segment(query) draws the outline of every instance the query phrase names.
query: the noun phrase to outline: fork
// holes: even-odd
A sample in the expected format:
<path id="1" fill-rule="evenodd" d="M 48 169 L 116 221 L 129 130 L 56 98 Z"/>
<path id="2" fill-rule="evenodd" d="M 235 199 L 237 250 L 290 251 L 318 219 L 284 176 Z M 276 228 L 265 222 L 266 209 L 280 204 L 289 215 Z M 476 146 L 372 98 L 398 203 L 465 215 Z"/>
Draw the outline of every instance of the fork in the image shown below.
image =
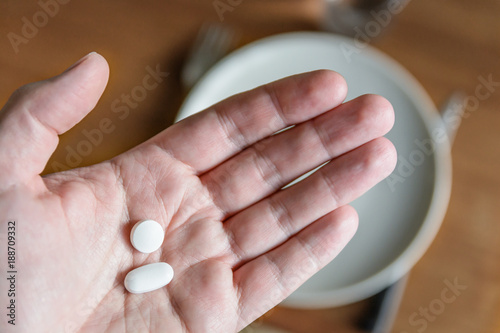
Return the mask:
<path id="1" fill-rule="evenodd" d="M 189 91 L 202 76 L 219 60 L 228 53 L 234 44 L 235 38 L 235 33 L 233 29 L 216 23 L 204 23 L 201 27 L 189 53 L 181 73 L 181 83 L 185 91 Z"/>

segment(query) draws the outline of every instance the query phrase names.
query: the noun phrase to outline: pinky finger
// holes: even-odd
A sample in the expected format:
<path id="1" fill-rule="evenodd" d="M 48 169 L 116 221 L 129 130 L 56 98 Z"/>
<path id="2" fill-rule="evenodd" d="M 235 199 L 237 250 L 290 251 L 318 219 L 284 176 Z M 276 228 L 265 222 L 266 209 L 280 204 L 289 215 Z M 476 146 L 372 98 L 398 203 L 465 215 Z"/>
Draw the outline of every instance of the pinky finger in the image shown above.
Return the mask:
<path id="1" fill-rule="evenodd" d="M 244 327 L 287 297 L 308 279 L 335 258 L 352 238 L 357 230 L 358 218 L 356 211 L 350 206 L 343 206 L 324 216 L 307 227 L 278 247 L 262 255 L 238 268 L 234 274 L 235 285 L 239 292 L 240 316 L 240 330 Z"/>

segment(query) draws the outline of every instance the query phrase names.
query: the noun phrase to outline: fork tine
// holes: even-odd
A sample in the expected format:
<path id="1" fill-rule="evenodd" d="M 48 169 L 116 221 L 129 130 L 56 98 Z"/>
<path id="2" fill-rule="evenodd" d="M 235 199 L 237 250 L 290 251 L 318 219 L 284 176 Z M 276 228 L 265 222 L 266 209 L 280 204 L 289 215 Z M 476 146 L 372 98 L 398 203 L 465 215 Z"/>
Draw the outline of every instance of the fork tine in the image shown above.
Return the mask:
<path id="1" fill-rule="evenodd" d="M 186 90 L 190 89 L 206 71 L 228 52 L 235 38 L 235 33 L 230 29 L 219 24 L 209 23 L 204 23 L 201 27 L 190 51 L 181 74 L 181 80 L 183 85 Z"/>

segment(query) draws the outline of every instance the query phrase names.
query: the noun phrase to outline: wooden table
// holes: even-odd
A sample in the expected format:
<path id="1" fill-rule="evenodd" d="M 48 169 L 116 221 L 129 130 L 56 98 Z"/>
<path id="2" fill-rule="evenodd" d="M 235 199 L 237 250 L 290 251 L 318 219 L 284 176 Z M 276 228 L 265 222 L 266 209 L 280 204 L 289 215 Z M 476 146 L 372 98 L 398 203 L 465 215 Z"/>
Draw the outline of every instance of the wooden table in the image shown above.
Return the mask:
<path id="1" fill-rule="evenodd" d="M 46 172 L 59 168 L 88 165 L 107 159 L 132 147 L 157 133 L 171 123 L 184 96 L 179 83 L 179 74 L 182 62 L 201 24 L 207 20 L 220 21 L 212 1 L 192 0 L 148 1 L 58 1 L 66 3 L 46 8 L 54 15 L 44 18 L 39 3 L 4 0 L 0 4 L 0 105 L 4 103 L 15 88 L 23 84 L 55 75 L 83 55 L 94 50 L 104 55 L 110 64 L 111 76 L 107 90 L 94 111 L 76 127 L 61 137 L 61 143 L 48 165 Z M 464 118 L 453 148 L 454 169 L 451 202 L 441 230 L 431 248 L 412 271 L 393 332 L 470 332 L 481 333 L 500 332 L 500 203 L 500 109 L 499 85 L 490 88 L 492 94 L 470 109 L 468 117 Z M 476 96 L 481 77 L 500 82 L 500 19 L 500 2 L 493 0 L 468 1 L 464 0 L 414 0 L 399 14 L 394 16 L 389 29 L 371 43 L 399 61 L 420 81 L 438 105 L 455 89 L 461 89 L 471 96 Z M 242 36 L 241 44 L 280 32 L 316 29 L 321 13 L 321 0 L 248 0 L 224 13 L 224 22 L 238 29 Z M 270 311 L 262 320 L 296 333 L 358 332 L 355 325 L 369 303 L 365 301 L 344 307 L 314 311 L 292 310 L 279 307 Z M 112 102 L 141 83 L 149 65 L 171 74 L 124 118 L 111 111 Z M 78 163 L 67 159 L 69 152 L 85 137 L 84 132 L 97 127 L 103 117 L 110 118 L 115 128 Z M 456 279 L 468 288 L 438 314 L 418 323 L 414 314 L 439 299 L 447 281 Z M 36 19 L 40 28 L 26 32 L 27 36 L 15 49 L 7 36 L 10 31 L 21 36 L 24 22 Z"/>

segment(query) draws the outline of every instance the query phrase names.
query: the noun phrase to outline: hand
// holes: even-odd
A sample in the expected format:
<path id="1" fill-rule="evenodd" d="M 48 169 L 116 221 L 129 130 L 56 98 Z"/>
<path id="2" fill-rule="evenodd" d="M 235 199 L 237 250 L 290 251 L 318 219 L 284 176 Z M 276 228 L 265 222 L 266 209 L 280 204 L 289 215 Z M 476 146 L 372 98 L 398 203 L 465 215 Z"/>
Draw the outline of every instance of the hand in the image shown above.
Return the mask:
<path id="1" fill-rule="evenodd" d="M 16 221 L 16 329 L 23 332 L 236 332 L 281 301 L 338 254 L 354 234 L 357 226 L 357 214 L 347 204 L 390 174 L 396 164 L 395 150 L 389 141 L 381 137 L 391 128 L 394 119 L 392 108 L 385 99 L 372 95 L 363 96 L 343 104 L 347 88 L 342 76 L 330 71 L 318 71 L 295 76 L 232 97 L 176 124 L 132 150 L 100 164 L 41 177 L 41 173 L 58 142 L 58 135 L 70 129 L 95 106 L 107 83 L 109 66 L 100 55 L 92 53 L 64 73 L 54 78 L 25 86 L 14 93 L 0 114 L 0 187 L 1 259 L 5 264 L 7 221 Z M 126 273 L 139 266 L 160 261 L 168 262 L 174 269 L 175 277 L 167 287 L 144 294 L 129 294 L 122 284 Z M 135 251 L 128 240 L 131 227 L 140 219 L 155 219 L 165 228 L 165 239 L 161 249 L 148 255 Z M 302 174 L 327 161 L 332 161 L 302 182 L 283 190 L 283 186 Z M 1 278 L 1 304 L 6 305 L 7 279 Z M 15 327 L 7 324 L 4 313 L 0 328 L 4 332 Z M 291 125 L 295 127 L 276 135 L 272 134 Z"/>

